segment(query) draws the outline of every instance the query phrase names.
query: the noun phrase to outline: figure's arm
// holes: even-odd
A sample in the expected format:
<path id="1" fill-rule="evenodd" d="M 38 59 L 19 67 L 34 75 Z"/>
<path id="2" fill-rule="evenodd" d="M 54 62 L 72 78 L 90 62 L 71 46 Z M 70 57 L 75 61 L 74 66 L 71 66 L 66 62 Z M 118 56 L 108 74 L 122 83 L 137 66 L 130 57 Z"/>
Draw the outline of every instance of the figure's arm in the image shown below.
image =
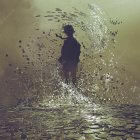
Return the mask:
<path id="1" fill-rule="evenodd" d="M 81 50 L 81 46 L 79 42 L 77 40 L 77 57 L 78 63 L 80 61 L 79 57 L 80 57 Z"/>
<path id="2" fill-rule="evenodd" d="M 77 53 L 79 58 L 81 51 L 81 46 L 79 42 L 77 42 L 78 44 L 78 48 Z"/>
<path id="3" fill-rule="evenodd" d="M 59 59 L 57 60 L 61 63 L 64 63 L 65 59 L 65 41 L 61 49 L 61 55 Z"/>
<path id="4" fill-rule="evenodd" d="M 61 36 L 57 34 L 56 33 L 56 37 L 60 37 L 58 38 L 65 40 L 67 38 L 64 38 Z"/>
<path id="5" fill-rule="evenodd" d="M 78 59 L 80 57 L 81 49 L 81 45 L 79 43 L 79 48 L 78 55 Z"/>

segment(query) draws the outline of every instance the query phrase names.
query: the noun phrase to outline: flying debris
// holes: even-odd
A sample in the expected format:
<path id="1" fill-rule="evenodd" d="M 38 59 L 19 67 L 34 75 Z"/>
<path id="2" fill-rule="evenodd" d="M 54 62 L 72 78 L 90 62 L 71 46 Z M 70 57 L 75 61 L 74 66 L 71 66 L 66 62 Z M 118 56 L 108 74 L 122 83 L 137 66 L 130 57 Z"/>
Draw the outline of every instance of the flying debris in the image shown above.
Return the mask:
<path id="1" fill-rule="evenodd" d="M 46 11 L 47 13 L 51 13 L 51 11 Z"/>
<path id="2" fill-rule="evenodd" d="M 8 57 L 8 54 L 4 55 L 7 57 Z"/>
<path id="3" fill-rule="evenodd" d="M 13 64 L 9 64 L 10 68 L 12 65 Z"/>
<path id="4" fill-rule="evenodd" d="M 123 81 L 121 84 L 122 85 L 124 85 Z"/>
<path id="5" fill-rule="evenodd" d="M 82 12 L 79 12 L 80 17 L 81 16 L 86 17 L 86 14 Z"/>
<path id="6" fill-rule="evenodd" d="M 25 53 L 25 51 L 26 50 L 22 49 L 22 53 Z"/>
<path id="7" fill-rule="evenodd" d="M 48 19 L 48 21 L 52 21 L 54 19 Z"/>
<path id="8" fill-rule="evenodd" d="M 118 25 L 122 24 L 122 21 L 119 21 L 110 19 L 110 23 L 114 25 Z"/>
<path id="9" fill-rule="evenodd" d="M 58 11 L 57 13 L 62 13 L 62 11 Z"/>
<path id="10" fill-rule="evenodd" d="M 37 37 L 38 40 L 42 38 L 41 37 Z"/>
<path id="11" fill-rule="evenodd" d="M 37 33 L 33 35 L 31 34 L 28 42 L 26 42 L 20 38 L 17 41 L 17 47 L 20 51 L 20 54 L 23 60 L 23 64 L 19 70 L 15 70 L 14 67 L 17 64 L 8 64 L 12 62 L 8 62 L 7 66 L 14 70 L 21 83 L 27 85 L 27 89 L 23 90 L 28 93 L 30 93 L 32 97 L 32 90 L 37 90 L 37 94 L 42 97 L 47 95 L 41 95 L 43 94 L 42 90 L 44 85 L 41 83 L 39 83 L 40 73 L 45 71 L 46 73 L 45 77 L 47 77 L 45 82 L 45 87 L 50 87 L 50 85 L 54 88 L 54 83 L 60 84 L 59 80 L 56 73 L 56 69 L 58 68 L 58 63 L 56 64 L 58 58 L 58 53 L 60 53 L 60 47 L 62 47 L 62 41 L 56 38 L 57 37 L 62 38 L 64 41 L 67 37 L 63 35 L 63 30 L 64 29 L 60 28 L 66 24 L 72 24 L 75 28 L 76 33 L 75 36 L 79 38 L 82 50 L 81 53 L 82 54 L 79 73 L 79 87 L 84 89 L 85 94 L 89 92 L 85 92 L 88 89 L 90 92 L 90 87 L 93 89 L 94 83 L 104 83 L 104 88 L 101 84 L 100 93 L 105 90 L 103 88 L 109 89 L 108 88 L 116 90 L 118 85 L 123 88 L 124 83 L 118 78 L 120 82 L 116 82 L 116 77 L 120 75 L 113 77 L 114 81 L 108 76 L 103 75 L 107 70 L 114 76 L 112 73 L 118 71 L 117 63 L 114 62 L 115 56 L 110 63 L 107 59 L 114 56 L 110 55 L 104 58 L 104 48 L 112 46 L 113 42 L 115 43 L 115 38 L 118 33 L 117 29 L 109 30 L 111 29 L 106 28 L 106 21 L 100 14 L 100 9 L 96 9 L 96 5 L 95 8 L 92 7 L 86 10 L 88 10 L 85 14 L 83 10 L 79 10 L 73 6 L 72 12 L 67 12 L 57 8 L 44 14 L 38 14 L 34 15 L 35 20 L 39 20 L 43 17 L 44 20 L 51 24 L 57 26 L 47 26 L 48 31 L 46 28 L 41 29 L 37 26 L 33 26 L 33 30 Z M 114 27 L 114 26 L 118 27 L 118 25 L 122 24 L 122 21 L 115 20 L 110 19 L 109 23 Z M 3 54 L 6 60 L 11 56 L 8 51 Z M 36 84 L 37 81 L 39 86 L 32 87 L 28 88 L 28 84 Z M 94 18 L 89 12 L 95 12 Z M 90 19 L 90 18 L 94 20 L 85 21 L 85 19 Z M 112 43 L 110 46 L 106 43 Z M 51 93 L 54 92 L 52 87 Z M 106 29 L 109 31 L 106 34 Z M 26 82 L 25 78 L 26 79 L 30 82 Z M 90 71 L 91 68 L 94 71 Z M 55 36 L 56 32 L 58 35 Z M 30 88 L 31 91 L 28 91 Z M 32 73 L 30 76 L 30 72 Z"/>
<path id="12" fill-rule="evenodd" d="M 72 7 L 75 11 L 79 11 L 77 8 L 73 7 Z"/>
<path id="13" fill-rule="evenodd" d="M 30 59 L 28 58 L 25 59 L 28 61 L 30 61 Z"/>
<path id="14" fill-rule="evenodd" d="M 101 58 L 104 56 L 100 55 L 100 59 Z"/>
<path id="15" fill-rule="evenodd" d="M 42 15 L 36 15 L 36 17 L 40 17 Z"/>
<path id="16" fill-rule="evenodd" d="M 74 17 L 78 17 L 78 15 L 71 13 L 70 12 L 70 16 Z"/>
<path id="17" fill-rule="evenodd" d="M 58 22 L 60 22 L 60 20 L 55 21 Z"/>
<path id="18" fill-rule="evenodd" d="M 63 11 L 61 9 L 57 8 L 56 7 L 56 11 Z"/>
<path id="19" fill-rule="evenodd" d="M 110 31 L 110 34 L 115 37 L 118 33 L 118 29 L 117 31 L 112 32 L 114 31 Z"/>
<path id="20" fill-rule="evenodd" d="M 46 17 L 53 17 L 53 15 L 45 15 L 47 16 L 43 16 Z"/>
<path id="21" fill-rule="evenodd" d="M 41 43 L 37 43 L 37 45 L 39 49 L 40 50 L 45 47 L 43 43 L 39 44 Z"/>

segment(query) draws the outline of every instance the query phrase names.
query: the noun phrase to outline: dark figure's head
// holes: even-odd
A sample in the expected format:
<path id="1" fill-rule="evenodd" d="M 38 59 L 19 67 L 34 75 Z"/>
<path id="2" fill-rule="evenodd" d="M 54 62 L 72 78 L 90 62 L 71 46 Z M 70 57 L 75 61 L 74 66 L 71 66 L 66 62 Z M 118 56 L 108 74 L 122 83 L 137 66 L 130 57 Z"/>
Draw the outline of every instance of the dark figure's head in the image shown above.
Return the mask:
<path id="1" fill-rule="evenodd" d="M 71 25 L 65 25 L 64 28 L 64 32 L 68 37 L 73 36 L 74 32 L 75 32 L 73 26 Z"/>

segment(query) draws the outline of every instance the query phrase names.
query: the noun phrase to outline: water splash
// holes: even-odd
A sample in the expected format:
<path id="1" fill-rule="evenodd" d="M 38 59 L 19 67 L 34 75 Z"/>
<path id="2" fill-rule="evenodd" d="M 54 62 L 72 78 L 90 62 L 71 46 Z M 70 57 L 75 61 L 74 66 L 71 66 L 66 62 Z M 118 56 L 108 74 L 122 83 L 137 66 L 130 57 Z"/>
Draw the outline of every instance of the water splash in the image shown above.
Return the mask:
<path id="1" fill-rule="evenodd" d="M 21 51 L 24 62 L 21 66 L 17 66 L 15 69 L 16 84 L 19 86 L 17 93 L 21 93 L 15 96 L 19 99 L 19 104 L 28 105 L 32 105 L 38 103 L 44 106 L 48 106 L 66 104 L 89 103 L 93 102 L 100 103 L 132 103 L 133 101 L 128 98 L 127 94 L 128 88 L 125 88 L 130 84 L 128 74 L 121 75 L 121 73 L 125 73 L 125 69 L 118 64 L 117 57 L 114 52 L 115 37 L 117 33 L 110 30 L 107 25 L 108 24 L 108 20 L 104 18 L 104 14 L 99 6 L 92 4 L 88 4 L 86 13 L 79 9 L 73 8 L 72 12 L 67 12 L 57 8 L 51 11 L 48 11 L 46 15 L 39 14 L 34 17 L 39 19 L 43 17 L 44 23 L 47 19 L 47 23 L 54 26 L 46 30 L 46 29 L 41 26 L 40 28 L 34 28 L 38 35 L 35 37 L 29 37 L 29 40 L 25 46 L 22 46 L 22 40 L 19 40 L 19 50 Z M 72 84 L 68 85 L 64 83 L 61 77 L 61 66 L 57 63 L 57 59 L 59 58 L 62 40 L 56 38 L 55 33 L 63 35 L 62 28 L 64 24 L 72 24 L 76 31 L 75 35 L 81 44 L 81 49 L 80 62 L 78 72 L 78 86 L 73 88 Z M 134 93 L 136 88 L 131 87 L 131 88 Z"/>

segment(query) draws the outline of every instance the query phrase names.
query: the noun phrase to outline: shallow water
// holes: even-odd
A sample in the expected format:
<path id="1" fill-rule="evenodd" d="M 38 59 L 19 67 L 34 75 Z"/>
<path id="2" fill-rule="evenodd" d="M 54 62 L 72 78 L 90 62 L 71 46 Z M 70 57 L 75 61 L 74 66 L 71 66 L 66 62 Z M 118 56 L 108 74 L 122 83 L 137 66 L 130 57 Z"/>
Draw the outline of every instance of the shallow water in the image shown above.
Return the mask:
<path id="1" fill-rule="evenodd" d="M 93 105 L 87 104 L 78 104 L 74 106 L 66 105 L 54 107 L 19 107 L 8 109 L 0 108 L 0 115 L 1 119 L 0 124 L 0 139 L 5 140 L 18 140 L 22 137 L 26 135 L 28 140 L 84 140 L 133 140 L 140 139 L 140 106 L 123 105 L 121 106 L 105 106 L 107 105 L 102 106 L 94 104 Z"/>

